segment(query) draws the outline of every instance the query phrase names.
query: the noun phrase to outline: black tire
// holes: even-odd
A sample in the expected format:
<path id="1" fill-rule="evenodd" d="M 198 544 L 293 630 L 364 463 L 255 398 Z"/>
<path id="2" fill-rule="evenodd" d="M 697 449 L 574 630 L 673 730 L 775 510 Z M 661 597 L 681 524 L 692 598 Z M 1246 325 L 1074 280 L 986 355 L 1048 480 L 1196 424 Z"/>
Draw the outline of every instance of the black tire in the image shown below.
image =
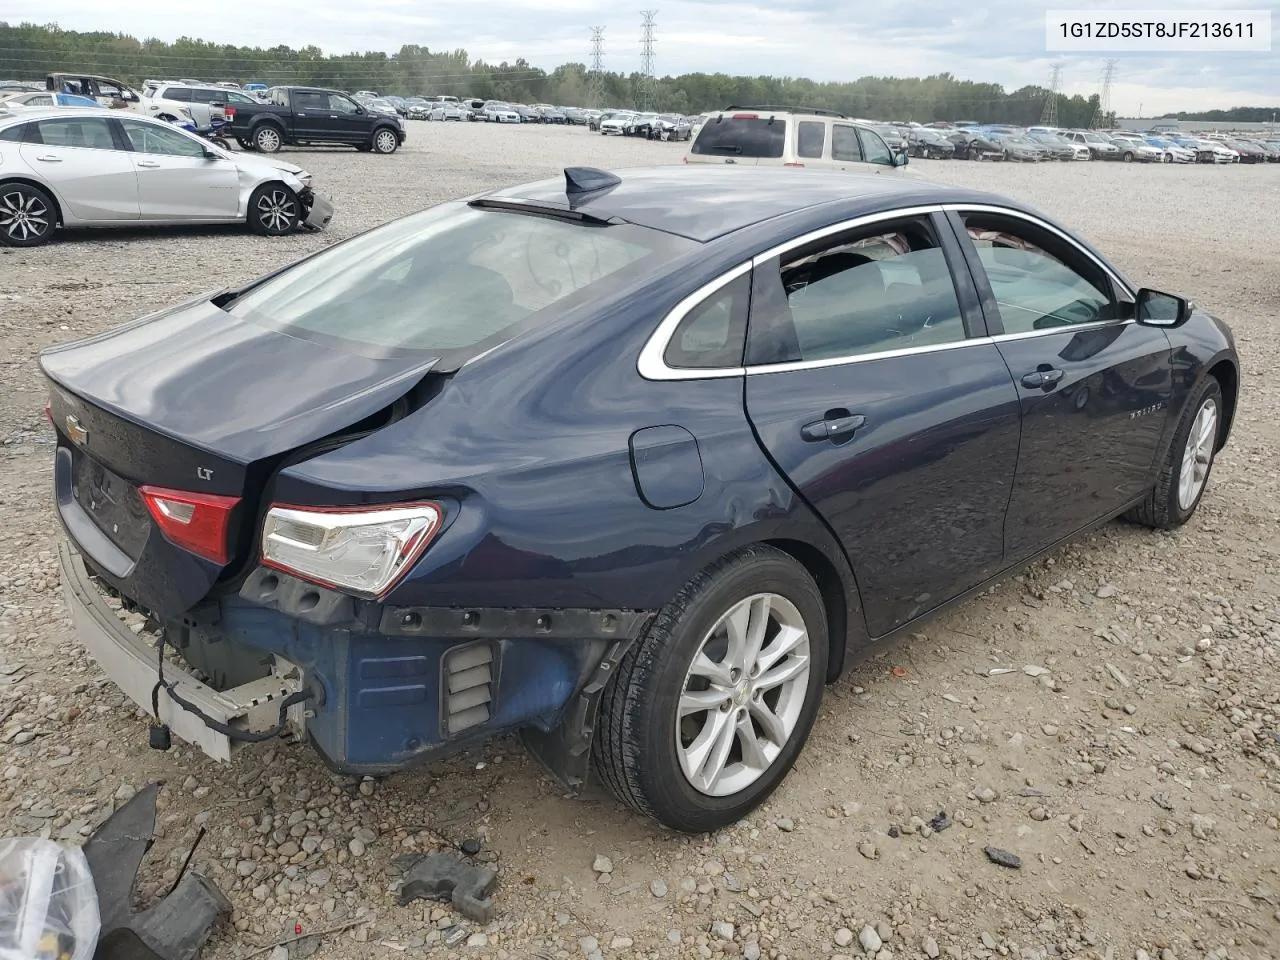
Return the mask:
<path id="1" fill-rule="evenodd" d="M 1188 400 L 1155 484 L 1145 500 L 1124 515 L 1132 522 L 1158 529 L 1169 530 L 1185 524 L 1194 514 L 1208 486 L 1223 425 L 1223 396 L 1218 380 L 1208 376 Z M 1188 452 L 1188 439 L 1200 411 L 1208 404 L 1213 404 L 1216 418 L 1213 441 L 1203 481 L 1192 502 L 1184 507 L 1179 496 L 1179 482 L 1184 460 Z"/>
<path id="2" fill-rule="evenodd" d="M 260 185 L 251 195 L 248 207 L 247 224 L 254 233 L 264 236 L 282 236 L 295 232 L 302 222 L 302 205 L 295 192 L 283 183 L 276 182 Z"/>
<path id="3" fill-rule="evenodd" d="M 1134 161 L 1135 157 L 1134 153 L 1127 151 L 1122 155 L 1123 162 L 1130 163 Z"/>
<path id="4" fill-rule="evenodd" d="M 283 135 L 281 130 L 272 124 L 263 124 L 253 134 L 252 141 L 256 151 L 271 154 L 278 152 L 283 144 Z"/>
<path id="5" fill-rule="evenodd" d="M 237 142 L 241 148 L 247 152 L 255 152 L 256 148 L 251 140 L 247 138 L 237 138 Z"/>
<path id="6" fill-rule="evenodd" d="M 780 784 L 803 747 L 816 716 L 823 693 L 829 644 L 824 604 L 820 592 L 809 574 L 789 556 L 769 546 L 751 545 L 725 557 L 691 580 L 660 612 L 650 628 L 624 658 L 602 697 L 593 746 L 594 770 L 622 802 L 674 829 L 691 833 L 706 833 L 735 823 L 764 801 Z M 678 704 L 690 665 L 708 633 L 737 602 L 762 591 L 777 594 L 790 601 L 803 620 L 809 639 L 809 673 L 804 700 L 793 731 L 772 763 L 747 788 L 726 796 L 713 796 L 696 790 L 684 774 L 676 749 Z"/>
<path id="7" fill-rule="evenodd" d="M 0 246 L 19 247 L 36 247 L 52 240 L 58 224 L 58 208 L 52 197 L 44 190 L 34 185 L 20 182 L 0 183 Z"/>
<path id="8" fill-rule="evenodd" d="M 385 155 L 395 153 L 400 144 L 399 136 L 390 127 L 382 127 L 373 132 L 371 144 L 373 152 Z"/>
<path id="9" fill-rule="evenodd" d="M 362 144 L 356 144 L 355 149 L 360 152 L 370 152 L 374 149 L 371 143 L 364 143 Z"/>

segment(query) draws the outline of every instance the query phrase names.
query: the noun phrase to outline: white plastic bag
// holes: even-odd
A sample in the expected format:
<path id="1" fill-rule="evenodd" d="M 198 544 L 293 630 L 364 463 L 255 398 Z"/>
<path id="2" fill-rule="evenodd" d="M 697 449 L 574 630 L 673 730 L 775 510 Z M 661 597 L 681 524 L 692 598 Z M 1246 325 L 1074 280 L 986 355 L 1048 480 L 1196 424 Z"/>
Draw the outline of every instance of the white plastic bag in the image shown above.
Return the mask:
<path id="1" fill-rule="evenodd" d="M 0 840 L 0 960 L 92 960 L 100 930 L 100 919 L 97 894 L 87 860 L 81 850 L 64 847 L 50 840 L 26 837 Z"/>

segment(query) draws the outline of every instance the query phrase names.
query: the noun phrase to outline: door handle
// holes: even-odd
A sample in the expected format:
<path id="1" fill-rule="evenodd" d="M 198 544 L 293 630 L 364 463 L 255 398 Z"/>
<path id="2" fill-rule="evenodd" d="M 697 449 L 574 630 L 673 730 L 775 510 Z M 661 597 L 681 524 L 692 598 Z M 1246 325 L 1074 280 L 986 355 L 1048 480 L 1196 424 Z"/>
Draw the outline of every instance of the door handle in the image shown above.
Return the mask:
<path id="1" fill-rule="evenodd" d="M 865 415 L 847 415 L 810 422 L 801 428 L 801 437 L 807 442 L 836 441 L 844 439 L 850 436 L 865 424 Z"/>
<path id="2" fill-rule="evenodd" d="M 137 166 L 145 168 L 158 168 L 162 165 L 156 161 L 137 160 Z"/>
<path id="3" fill-rule="evenodd" d="M 1064 374 L 1063 370 L 1050 368 L 1051 369 L 1043 369 L 1028 373 L 1021 378 L 1021 382 L 1024 387 L 1031 389 L 1043 388 L 1056 384 L 1063 378 Z"/>
<path id="4" fill-rule="evenodd" d="M 63 162 L 61 157 L 50 155 L 41 155 L 36 158 L 38 161 L 55 163 L 58 162 Z"/>

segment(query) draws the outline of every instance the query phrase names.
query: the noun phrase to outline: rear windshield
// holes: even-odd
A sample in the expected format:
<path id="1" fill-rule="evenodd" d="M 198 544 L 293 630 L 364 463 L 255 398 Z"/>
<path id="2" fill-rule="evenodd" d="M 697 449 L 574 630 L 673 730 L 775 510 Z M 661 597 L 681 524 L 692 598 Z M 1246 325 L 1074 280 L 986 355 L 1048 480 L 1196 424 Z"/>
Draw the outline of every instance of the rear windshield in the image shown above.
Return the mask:
<path id="1" fill-rule="evenodd" d="M 698 155 L 737 156 L 759 158 L 782 158 L 786 139 L 786 120 L 766 117 L 756 118 L 740 118 L 729 116 L 717 116 L 708 120 L 702 128 L 692 146 L 691 152 Z"/>
<path id="2" fill-rule="evenodd" d="M 630 224 L 596 225 L 577 221 L 449 203 L 397 220 L 324 251 L 250 289 L 225 307 L 230 313 L 290 334 L 368 356 L 424 355 L 441 357 L 438 369 L 448 369 L 510 338 L 651 272 L 656 267 L 697 246 L 695 241 Z"/>

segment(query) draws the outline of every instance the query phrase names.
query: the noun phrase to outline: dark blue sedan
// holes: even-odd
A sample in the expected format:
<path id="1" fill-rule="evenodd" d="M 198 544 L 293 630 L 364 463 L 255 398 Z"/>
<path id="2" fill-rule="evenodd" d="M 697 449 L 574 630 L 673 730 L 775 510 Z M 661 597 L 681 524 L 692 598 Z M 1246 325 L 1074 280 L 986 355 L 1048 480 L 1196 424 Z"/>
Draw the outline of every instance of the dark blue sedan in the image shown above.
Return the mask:
<path id="1" fill-rule="evenodd" d="M 1177 528 L 1194 514 L 1236 410 L 1240 369 L 1229 328 L 1179 298 L 1132 285 L 1090 244 L 1010 199 L 890 177 L 668 166 L 617 173 L 574 167 L 565 176 L 444 204 L 367 232 L 242 287 L 204 296 L 42 356 L 56 436 L 57 508 L 71 542 L 61 553 L 67 598 L 83 643 L 118 685 L 154 716 L 149 739 L 163 749 L 174 733 L 222 759 L 241 744 L 301 732 L 336 771 L 382 775 L 512 730 L 569 786 L 581 786 L 592 767 L 625 802 L 679 830 L 708 831 L 739 819 L 776 788 L 805 742 L 823 694 L 856 648 L 904 630 L 1081 532 L 1120 515 L 1156 528 Z"/>

